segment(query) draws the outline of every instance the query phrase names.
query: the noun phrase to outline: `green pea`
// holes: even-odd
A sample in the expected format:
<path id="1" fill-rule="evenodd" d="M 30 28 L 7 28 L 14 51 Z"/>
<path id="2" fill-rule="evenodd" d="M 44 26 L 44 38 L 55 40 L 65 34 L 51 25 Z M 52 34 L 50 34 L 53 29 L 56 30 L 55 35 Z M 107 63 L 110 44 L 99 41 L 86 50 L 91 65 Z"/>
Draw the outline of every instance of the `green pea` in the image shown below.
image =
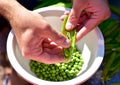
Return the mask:
<path id="1" fill-rule="evenodd" d="M 50 64 L 46 64 L 38 62 L 31 60 L 29 65 L 32 72 L 39 78 L 44 80 L 53 81 L 62 81 L 69 80 L 77 76 L 78 72 L 81 70 L 83 63 L 84 63 L 81 55 L 79 51 L 78 53 L 77 49 L 73 54 L 70 61 L 68 62 L 62 63 Z M 78 56 L 80 57 L 75 57 Z"/>

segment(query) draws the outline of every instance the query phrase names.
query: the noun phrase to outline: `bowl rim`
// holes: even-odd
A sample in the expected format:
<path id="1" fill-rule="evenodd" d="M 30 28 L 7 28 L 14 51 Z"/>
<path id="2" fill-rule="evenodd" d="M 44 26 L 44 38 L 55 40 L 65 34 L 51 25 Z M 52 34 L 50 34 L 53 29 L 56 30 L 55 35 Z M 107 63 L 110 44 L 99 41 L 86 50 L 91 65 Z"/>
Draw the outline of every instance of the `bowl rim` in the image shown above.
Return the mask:
<path id="1" fill-rule="evenodd" d="M 97 49 L 101 51 L 101 54 L 100 52 L 99 56 L 96 57 L 95 62 L 93 62 L 93 63 L 89 69 L 84 73 L 86 74 L 81 74 L 81 76 L 79 77 L 77 77 L 73 79 L 67 81 L 57 82 L 48 81 L 39 79 L 31 75 L 25 70 L 23 68 L 19 63 L 15 57 L 14 52 L 12 49 L 13 48 L 12 44 L 13 46 L 13 40 L 15 36 L 14 37 L 14 33 L 13 30 L 11 30 L 8 36 L 7 43 L 7 52 L 8 58 L 12 66 L 18 74 L 24 78 L 26 80 L 31 83 L 41 85 L 39 84 L 46 85 L 74 85 L 78 83 L 82 83 L 89 79 L 97 70 L 101 64 L 104 56 L 104 39 L 102 33 L 98 27 L 95 28 L 97 29 L 93 29 L 97 32 L 98 35 L 97 35 L 100 39 L 100 43 L 99 41 L 100 46 L 98 46 L 102 49 Z M 41 8 L 34 11 L 35 12 L 37 12 L 49 10 L 57 10 L 64 11 L 67 9 L 63 7 L 43 7 L 45 8 Z M 87 75 L 87 80 L 86 78 Z M 102 48 L 101 46 L 102 44 Z M 93 70 L 94 68 L 94 72 Z"/>

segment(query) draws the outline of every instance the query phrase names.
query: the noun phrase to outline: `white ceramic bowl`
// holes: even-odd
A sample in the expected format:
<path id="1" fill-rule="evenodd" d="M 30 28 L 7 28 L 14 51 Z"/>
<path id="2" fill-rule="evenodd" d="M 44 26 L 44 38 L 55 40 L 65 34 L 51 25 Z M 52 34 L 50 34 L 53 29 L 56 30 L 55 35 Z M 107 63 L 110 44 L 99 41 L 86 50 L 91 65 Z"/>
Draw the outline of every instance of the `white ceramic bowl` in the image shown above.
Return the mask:
<path id="1" fill-rule="evenodd" d="M 84 61 L 84 65 L 83 65 L 82 69 L 78 75 L 78 76 L 70 80 L 66 81 L 59 82 L 55 82 L 43 80 L 40 79 L 35 76 L 34 73 L 31 72 L 29 65 L 29 60 L 24 58 L 23 56 L 22 56 L 17 44 L 13 31 L 10 32 L 8 37 L 7 44 L 7 51 L 9 60 L 11 64 L 18 74 L 24 78 L 26 80 L 34 84 L 41 85 L 73 85 L 80 84 L 86 81 L 87 80 L 96 72 L 100 65 L 103 59 L 104 53 L 104 41 L 103 36 L 101 32 L 97 26 L 96 28 L 89 33 L 84 37 L 77 43 L 78 49 L 82 52 L 82 56 Z M 62 14 L 63 16 L 64 11 L 70 9 L 66 9 L 62 7 L 47 7 L 39 9 L 38 9 L 34 11 L 44 16 L 49 23 L 55 28 L 57 29 L 55 30 L 61 31 L 61 27 L 62 21 L 59 19 Z"/>

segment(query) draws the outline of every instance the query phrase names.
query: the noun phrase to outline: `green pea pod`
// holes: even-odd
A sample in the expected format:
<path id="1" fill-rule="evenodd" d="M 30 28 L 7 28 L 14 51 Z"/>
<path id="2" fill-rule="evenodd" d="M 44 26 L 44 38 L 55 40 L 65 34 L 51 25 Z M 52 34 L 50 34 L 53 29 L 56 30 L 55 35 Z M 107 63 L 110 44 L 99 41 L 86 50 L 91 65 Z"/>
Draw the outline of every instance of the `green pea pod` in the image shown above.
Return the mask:
<path id="1" fill-rule="evenodd" d="M 101 27 L 101 29 L 104 29 L 104 30 L 102 30 L 103 34 L 104 34 L 110 30 L 111 30 L 112 27 L 114 27 L 116 25 L 116 21 L 114 19 L 109 19 L 109 23 L 106 23 L 107 26 L 104 26 L 104 28 L 102 28 L 102 26 L 100 26 Z M 102 24 L 101 24 L 102 25 Z"/>
<path id="2" fill-rule="evenodd" d="M 112 23 L 113 19 L 109 18 L 108 19 L 104 21 L 100 24 L 99 25 L 100 30 L 104 33 L 106 31 L 107 31 L 108 28 L 109 30 L 108 26 L 109 28 L 111 24 L 112 26 L 113 21 Z"/>
<path id="3" fill-rule="evenodd" d="M 62 33 L 67 37 L 68 37 L 67 32 L 65 28 L 67 22 L 68 16 L 66 17 L 65 18 L 62 24 Z"/>
<path id="4" fill-rule="evenodd" d="M 62 34 L 64 34 L 68 39 L 68 35 L 67 32 L 65 28 L 68 17 L 65 17 L 65 18 L 62 24 Z M 63 48 L 63 52 L 65 57 L 65 59 L 69 59 L 69 55 L 70 57 L 69 52 L 69 48 L 66 48 L 68 49 Z"/>
<path id="5" fill-rule="evenodd" d="M 107 84 L 110 85 L 120 85 L 120 83 L 113 83 L 111 84 Z"/>
<path id="6" fill-rule="evenodd" d="M 110 74 L 112 74 L 113 75 L 113 72 L 118 71 L 120 70 L 120 63 L 118 63 L 116 65 L 114 65 L 114 67 L 113 66 L 110 68 L 110 71 L 111 71 Z M 112 72 L 112 73 L 111 73 Z"/>
<path id="7" fill-rule="evenodd" d="M 111 11 L 118 15 L 119 17 L 120 15 L 120 9 L 117 7 L 111 4 L 109 4 Z"/>
<path id="8" fill-rule="evenodd" d="M 118 52 L 120 52 L 120 47 L 115 47 L 117 48 L 113 48 L 112 50 Z"/>
<path id="9" fill-rule="evenodd" d="M 116 38 L 120 32 L 120 26 L 118 25 L 118 27 L 116 28 L 116 30 L 113 31 L 113 32 L 111 33 L 111 36 L 110 36 L 113 39 L 113 38 Z M 118 23 L 119 24 L 119 23 Z"/>
<path id="10" fill-rule="evenodd" d="M 72 42 L 71 44 L 71 48 L 72 54 L 74 52 L 75 48 L 76 36 L 76 30 L 74 28 L 71 32 L 70 30 L 70 41 Z"/>
<path id="11" fill-rule="evenodd" d="M 107 81 L 107 74 L 109 70 L 111 65 L 115 59 L 115 57 L 117 53 L 115 52 L 113 52 L 109 58 L 109 59 L 104 66 L 102 74 L 103 81 Z"/>
<path id="12" fill-rule="evenodd" d="M 113 24 L 115 25 L 109 28 L 111 29 L 106 31 L 108 32 L 104 33 L 105 38 L 106 36 L 107 38 L 110 34 L 111 36 L 111 32 L 112 34 L 114 30 L 115 32 L 118 27 L 119 26 L 117 22 L 116 24 Z"/>
<path id="13" fill-rule="evenodd" d="M 117 37 L 120 38 L 120 32 Z M 120 29 L 120 28 L 119 27 L 119 29 Z"/>
<path id="14" fill-rule="evenodd" d="M 105 39 L 105 44 L 106 44 L 112 41 L 113 39 L 109 37 Z"/>
<path id="15" fill-rule="evenodd" d="M 113 44 L 107 44 L 105 45 L 105 49 L 108 50 L 110 49 L 111 50 L 114 48 L 119 47 L 119 44 L 115 43 Z"/>
<path id="16" fill-rule="evenodd" d="M 120 43 L 120 39 L 117 37 L 116 36 L 115 41 L 118 43 Z"/>
<path id="17" fill-rule="evenodd" d="M 110 67 L 110 69 L 109 69 L 107 74 L 108 78 L 112 78 L 120 69 L 120 62 L 119 64 L 120 60 L 119 61 L 120 54 L 119 56 L 120 52 L 119 54 L 118 51 L 116 56 L 114 56 L 114 60 Z"/>
<path id="18" fill-rule="evenodd" d="M 69 48 L 64 48 L 63 51 L 65 58 L 66 59 L 70 59 L 70 58 L 72 55 L 75 49 L 75 45 L 76 35 L 76 30 L 74 29 L 71 31 L 70 32 L 66 31 L 65 27 L 67 22 L 68 16 L 66 16 L 63 22 L 62 27 L 62 32 L 66 37 L 70 39 L 71 44 Z"/>
<path id="19" fill-rule="evenodd" d="M 120 41 L 120 37 L 119 22 L 117 20 L 110 18 L 109 19 L 100 24 L 99 26 L 104 36 L 105 42 L 105 54 L 103 62 L 103 66 L 102 79 L 103 83 L 107 83 L 107 81 L 111 79 L 120 69 L 120 63 L 119 65 L 120 59 L 119 60 L 120 55 L 119 57 L 120 53 L 119 54 L 120 50 L 120 43 L 119 45 Z"/>
<path id="20" fill-rule="evenodd" d="M 115 41 L 118 43 L 120 43 L 120 29 L 119 31 L 117 37 L 115 37 Z M 118 27 L 119 30 L 120 28 L 119 29 Z"/>

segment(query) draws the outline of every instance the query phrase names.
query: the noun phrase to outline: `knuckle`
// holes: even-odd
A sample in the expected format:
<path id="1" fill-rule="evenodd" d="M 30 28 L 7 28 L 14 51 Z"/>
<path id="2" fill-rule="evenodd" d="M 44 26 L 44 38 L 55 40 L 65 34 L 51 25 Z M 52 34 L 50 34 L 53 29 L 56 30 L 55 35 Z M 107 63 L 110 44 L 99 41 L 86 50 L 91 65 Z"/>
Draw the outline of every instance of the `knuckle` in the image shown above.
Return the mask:
<path id="1" fill-rule="evenodd" d="M 30 51 L 23 49 L 22 49 L 21 53 L 23 57 L 28 58 L 30 58 L 30 53 L 31 55 Z"/>
<path id="2" fill-rule="evenodd" d="M 44 31 L 45 30 L 48 30 L 52 27 L 47 23 L 46 22 L 43 26 Z"/>

